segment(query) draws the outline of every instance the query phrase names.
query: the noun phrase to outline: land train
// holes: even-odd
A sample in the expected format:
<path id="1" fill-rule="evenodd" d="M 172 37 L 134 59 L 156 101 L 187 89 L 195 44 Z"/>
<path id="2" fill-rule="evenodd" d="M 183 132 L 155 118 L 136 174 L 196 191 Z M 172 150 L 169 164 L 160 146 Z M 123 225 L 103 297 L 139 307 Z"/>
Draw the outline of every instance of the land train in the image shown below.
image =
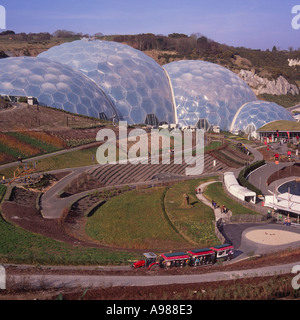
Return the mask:
<path id="1" fill-rule="evenodd" d="M 146 268 L 150 270 L 161 268 L 169 269 L 167 268 L 177 267 L 192 266 L 194 267 L 206 265 L 214 265 L 217 261 L 221 261 L 232 260 L 234 253 L 234 247 L 230 244 L 223 244 L 223 245 L 212 247 L 193 250 L 190 250 L 186 252 L 182 252 L 166 253 L 159 256 L 152 252 L 144 253 L 144 259 L 136 262 L 132 263 L 131 267 L 134 269 L 142 268 Z"/>

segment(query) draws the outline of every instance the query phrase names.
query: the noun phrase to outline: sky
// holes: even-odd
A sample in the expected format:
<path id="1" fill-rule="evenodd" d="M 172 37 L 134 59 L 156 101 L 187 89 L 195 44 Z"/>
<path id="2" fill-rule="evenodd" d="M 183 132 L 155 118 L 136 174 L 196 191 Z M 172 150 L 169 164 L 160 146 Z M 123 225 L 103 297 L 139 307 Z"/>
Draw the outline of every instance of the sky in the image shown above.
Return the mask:
<path id="1" fill-rule="evenodd" d="M 283 50 L 292 47 L 296 49 L 300 48 L 300 29 L 295 30 L 292 26 L 292 18 L 298 19 L 291 9 L 296 5 L 300 5 L 300 1 L 292 0 L 125 0 L 18 0 L 0 0 L 0 4 L 6 9 L 6 30 L 13 30 L 17 33 L 24 32 L 47 32 L 52 33 L 59 29 L 63 29 L 93 35 L 100 32 L 105 35 L 150 33 L 167 35 L 171 33 L 183 33 L 189 35 L 196 33 L 200 33 L 215 41 L 232 46 L 266 50 L 275 46 Z"/>

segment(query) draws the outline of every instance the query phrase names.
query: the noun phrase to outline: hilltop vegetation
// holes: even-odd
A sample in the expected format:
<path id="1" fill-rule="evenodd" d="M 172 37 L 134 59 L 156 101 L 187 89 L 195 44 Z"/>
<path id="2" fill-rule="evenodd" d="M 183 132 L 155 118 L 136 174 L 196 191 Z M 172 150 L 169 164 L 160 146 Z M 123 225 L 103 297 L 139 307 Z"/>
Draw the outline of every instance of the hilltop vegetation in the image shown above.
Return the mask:
<path id="1" fill-rule="evenodd" d="M 294 49 L 291 47 L 287 50 L 281 50 L 275 47 L 266 50 L 252 49 L 241 47 L 234 47 L 214 41 L 199 33 L 189 35 L 178 33 L 174 33 L 167 35 L 156 35 L 151 33 L 131 35 L 104 35 L 101 33 L 95 33 L 94 38 L 102 40 L 119 42 L 130 46 L 143 52 L 154 59 L 161 65 L 174 61 L 191 59 L 194 60 L 202 60 L 219 64 L 238 74 L 242 70 L 250 70 L 261 77 L 272 80 L 282 76 L 291 84 L 300 85 L 300 66 L 289 66 L 288 59 L 300 60 L 300 49 Z M 0 33 L 0 58 L 4 58 L 10 56 L 36 56 L 42 52 L 54 46 L 67 42 L 77 40 L 83 37 L 90 37 L 90 35 L 64 30 L 58 30 L 52 34 L 46 32 L 33 34 L 33 33 L 28 34 L 22 33 L 16 34 L 12 31 L 7 31 Z M 300 100 L 300 96 L 290 96 L 286 95 L 285 97 L 271 96 L 264 96 L 263 99 L 269 101 L 273 101 L 286 107 L 296 105 Z"/>
<path id="2" fill-rule="evenodd" d="M 274 79 L 281 75 L 286 78 L 289 82 L 294 83 L 299 79 L 300 71 L 300 66 L 290 67 L 288 64 L 288 59 L 300 59 L 300 50 L 294 50 L 290 47 L 289 51 L 284 51 L 274 47 L 265 51 L 261 50 L 250 49 L 242 47 L 232 47 L 225 44 L 221 44 L 206 37 L 198 33 L 189 35 L 174 33 L 167 36 L 150 34 L 127 35 L 105 36 L 101 37 L 102 39 L 125 43 L 139 50 L 148 52 L 153 50 L 158 52 L 157 59 L 161 64 L 177 60 L 190 59 L 198 59 L 212 62 L 220 64 L 232 70 L 237 72 L 242 69 L 253 70 L 262 76 Z"/>
<path id="3" fill-rule="evenodd" d="M 300 66 L 290 67 L 288 64 L 288 59 L 300 59 L 300 50 L 290 47 L 288 52 L 275 47 L 266 50 L 252 49 L 241 47 L 234 47 L 214 41 L 199 33 L 189 35 L 178 33 L 174 33 L 167 35 L 156 35 L 151 33 L 131 35 L 111 35 L 109 36 L 98 33 L 93 37 L 108 41 L 113 41 L 127 44 L 141 51 L 148 52 L 156 52 L 156 60 L 162 64 L 177 60 L 190 59 L 198 59 L 212 62 L 220 64 L 234 71 L 242 69 L 254 70 L 259 74 L 273 79 L 281 75 L 291 82 L 295 83 L 299 79 L 300 71 Z M 89 37 L 89 35 L 65 30 L 58 30 L 51 34 L 46 32 L 38 33 L 21 33 L 17 34 L 13 31 L 7 31 L 0 33 L 0 57 L 28 55 L 29 56 L 35 56 L 53 46 L 66 42 L 77 40 L 83 37 Z"/>

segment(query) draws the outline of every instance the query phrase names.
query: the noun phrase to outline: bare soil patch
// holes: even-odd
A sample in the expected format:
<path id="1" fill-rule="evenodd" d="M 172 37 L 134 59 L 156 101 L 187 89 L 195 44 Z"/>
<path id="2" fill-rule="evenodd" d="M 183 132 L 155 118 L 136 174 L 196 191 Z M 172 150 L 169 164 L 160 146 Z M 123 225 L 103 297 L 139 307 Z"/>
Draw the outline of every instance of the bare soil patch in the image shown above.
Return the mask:
<path id="1" fill-rule="evenodd" d="M 265 147 L 259 148 L 258 151 L 263 155 L 263 159 L 266 161 L 275 161 L 275 154 L 278 153 L 269 148 L 269 150 L 268 151 L 266 145 Z M 279 162 L 288 162 L 289 160 L 287 156 L 279 154 Z"/>
<path id="2" fill-rule="evenodd" d="M 274 173 L 268 178 L 267 183 L 269 185 L 273 182 L 277 180 L 278 180 L 294 176 L 299 176 L 300 178 L 300 164 L 298 163 L 293 164 L 295 165 L 288 166 L 281 169 L 277 172 Z"/>
<path id="3" fill-rule="evenodd" d="M 68 185 L 64 188 L 64 190 L 68 195 L 72 195 L 86 191 L 104 187 L 104 185 L 100 180 L 96 178 L 92 175 L 87 172 L 84 172 L 77 177 Z"/>

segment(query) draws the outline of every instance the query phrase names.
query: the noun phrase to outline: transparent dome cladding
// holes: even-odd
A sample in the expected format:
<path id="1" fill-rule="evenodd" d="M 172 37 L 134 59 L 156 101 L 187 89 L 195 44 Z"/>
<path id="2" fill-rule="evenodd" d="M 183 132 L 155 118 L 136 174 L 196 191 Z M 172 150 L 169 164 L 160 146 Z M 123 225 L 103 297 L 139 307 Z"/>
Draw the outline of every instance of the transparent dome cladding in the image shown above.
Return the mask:
<path id="1" fill-rule="evenodd" d="M 47 59 L 30 57 L 18 57 L 10 58 L 0 59 L 0 95 L 34 97 L 38 99 L 39 104 L 65 110 L 74 113 L 98 117 L 100 112 L 104 112 L 108 118 L 112 118 L 117 112 L 101 90 L 94 82 L 82 74 L 65 65 Z"/>
<path id="2" fill-rule="evenodd" d="M 236 116 L 234 120 L 230 129 L 231 131 L 236 130 L 240 130 L 249 133 L 260 128 L 268 123 L 279 120 L 284 120 L 295 121 L 291 113 L 281 106 L 271 102 L 261 101 L 255 101 L 253 102 L 247 103 L 241 107 Z"/>
<path id="3" fill-rule="evenodd" d="M 178 123 L 183 126 L 196 125 L 198 119 L 207 119 L 211 125 L 219 125 L 222 130 L 228 130 L 235 115 L 239 108 L 247 102 L 258 100 L 254 93 L 247 84 L 235 74 L 229 70 L 221 66 L 205 61 L 194 60 L 192 61 L 182 61 L 174 62 L 164 65 L 164 67 L 170 77 L 174 93 L 177 111 Z"/>
<path id="4" fill-rule="evenodd" d="M 152 59 L 143 53 L 126 45 L 113 42 L 96 40 L 94 41 L 80 40 L 54 47 L 38 56 L 43 57 L 68 65 L 76 70 L 80 71 L 97 83 L 97 84 L 112 101 L 122 118 L 130 124 L 144 123 L 147 114 L 155 114 L 160 122 L 165 121 L 169 123 L 175 122 L 171 90 L 167 75 L 161 66 Z"/>

